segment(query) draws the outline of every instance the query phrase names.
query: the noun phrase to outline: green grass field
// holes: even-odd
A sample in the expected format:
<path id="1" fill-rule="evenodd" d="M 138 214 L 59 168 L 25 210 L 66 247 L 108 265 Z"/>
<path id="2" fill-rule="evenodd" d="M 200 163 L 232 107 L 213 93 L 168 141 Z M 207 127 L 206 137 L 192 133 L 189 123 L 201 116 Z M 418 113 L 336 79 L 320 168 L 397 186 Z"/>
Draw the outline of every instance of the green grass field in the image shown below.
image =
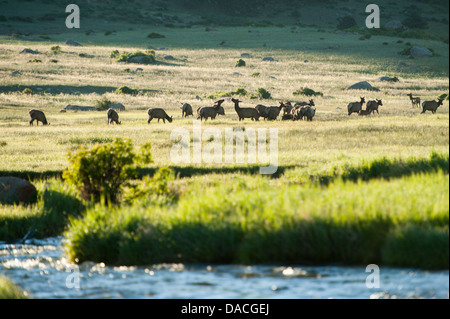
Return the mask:
<path id="1" fill-rule="evenodd" d="M 436 16 L 428 30 L 414 33 L 412 38 L 385 33 L 361 40 L 362 31 L 336 32 L 334 21 L 323 26 L 290 24 L 280 11 L 274 23 L 265 27 L 237 22 L 226 26 L 191 23 L 189 27 L 137 24 L 125 20 L 110 26 L 90 14 L 81 30 L 51 29 L 58 20 L 42 23 L 42 27 L 33 30 L 34 23 L 17 22 L 8 8 L 5 12 L 6 22 L 0 22 L 0 176 L 18 176 L 32 179 L 39 190 L 38 202 L 32 205 L 0 206 L 0 240 L 13 240 L 22 237 L 32 228 L 38 236 L 52 236 L 66 231 L 68 256 L 73 260 L 92 260 L 123 264 L 165 262 L 264 262 L 268 261 L 365 263 L 370 262 L 429 268 L 448 268 L 448 181 L 449 105 L 447 100 L 434 115 L 413 107 L 407 93 L 430 101 L 449 91 L 448 35 L 440 32 L 445 17 Z M 317 109 L 314 121 L 239 121 L 229 97 L 224 104 L 226 115 L 202 124 L 202 129 L 255 128 L 278 129 L 278 173 L 271 178 L 258 176 L 258 166 L 265 164 L 173 164 L 169 154 L 174 144 L 169 135 L 176 128 L 193 129 L 193 118 L 181 118 L 181 103 L 190 103 L 195 109 L 215 103 L 211 96 L 244 88 L 249 94 L 240 97 L 245 108 L 259 105 L 278 106 L 280 101 L 308 101 L 311 97 L 293 95 L 304 86 L 324 94 L 313 98 Z M 68 165 L 68 153 L 81 147 L 113 142 L 116 138 L 128 138 L 137 146 L 151 142 L 154 163 L 142 168 L 141 175 L 151 175 L 160 167 L 171 166 L 178 177 L 170 183 L 176 191 L 176 201 L 150 197 L 111 208 L 84 202 L 60 177 Z M 122 125 L 108 125 L 106 111 L 61 112 L 67 105 L 94 106 L 103 98 L 125 105 L 126 110 L 119 113 Z M 155 47 L 157 63 L 149 65 L 116 62 L 111 51 L 128 52 L 144 51 Z M 347 104 L 361 98 L 384 100 L 379 114 L 366 117 L 347 114 Z M 163 107 L 174 119 L 173 123 L 148 123 L 147 108 Z M 411 58 L 399 54 L 407 44 L 433 49 L 434 57 Z M 43 109 L 51 126 L 29 126 L 28 109 Z M 376 90 L 348 90 L 349 85 L 367 80 Z M 263 100 L 252 98 L 260 87 L 269 90 L 273 99 Z M 114 93 L 121 85 L 140 90 L 136 96 Z M 45 1 L 32 17 L 36 22 L 52 4 Z M 190 17 L 186 12 L 173 9 L 172 13 L 184 21 Z M 245 67 L 235 67 L 243 52 L 248 54 Z M 380 82 L 382 76 L 399 77 L 399 82 Z M 76 47 L 63 44 L 70 38 L 84 45 Z M 163 34 L 165 38 L 151 39 L 146 36 L 152 32 Z M 26 48 L 37 50 L 40 54 L 20 54 Z M 277 61 L 264 63 L 263 57 L 272 57 Z M 58 53 L 51 52 L 53 46 L 61 46 Z M 332 11 L 323 11 L 327 18 L 332 16 Z M 198 231 L 206 236 L 190 236 Z M 427 10 L 440 11 L 431 5 Z M 28 87 L 32 94 L 23 93 Z"/>

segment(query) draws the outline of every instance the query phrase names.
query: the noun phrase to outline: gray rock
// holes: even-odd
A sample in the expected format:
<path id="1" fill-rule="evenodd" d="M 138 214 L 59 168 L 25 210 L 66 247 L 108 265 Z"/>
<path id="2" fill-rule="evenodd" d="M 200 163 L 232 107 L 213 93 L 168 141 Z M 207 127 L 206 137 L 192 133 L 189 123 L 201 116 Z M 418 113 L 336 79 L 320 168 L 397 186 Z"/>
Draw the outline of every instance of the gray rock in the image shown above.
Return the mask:
<path id="1" fill-rule="evenodd" d="M 392 20 L 388 22 L 384 25 L 385 28 L 393 30 L 404 30 L 406 29 L 404 25 L 398 20 Z"/>
<path id="2" fill-rule="evenodd" d="M 397 82 L 398 80 L 397 78 L 393 78 L 388 76 L 383 76 L 379 78 L 379 81 L 386 82 Z"/>
<path id="3" fill-rule="evenodd" d="M 82 46 L 81 44 L 75 41 L 71 40 L 67 40 L 65 43 L 66 45 L 73 46 Z"/>
<path id="4" fill-rule="evenodd" d="M 252 56 L 248 53 L 243 53 L 242 52 L 241 57 L 245 58 L 249 58 Z"/>
<path id="5" fill-rule="evenodd" d="M 144 70 L 141 68 L 136 68 L 135 72 L 136 71 L 137 72 L 141 72 Z"/>
<path id="6" fill-rule="evenodd" d="M 168 55 L 164 57 L 165 60 L 172 61 L 176 60 L 172 55 Z"/>
<path id="7" fill-rule="evenodd" d="M 151 57 L 147 56 L 135 56 L 137 57 L 133 57 L 130 59 L 129 60 L 130 63 L 143 64 L 149 64 L 153 63 L 153 61 Z"/>
<path id="8" fill-rule="evenodd" d="M 429 57 L 433 56 L 433 52 L 426 48 L 417 46 L 413 46 L 410 50 L 410 55 L 414 57 Z"/>
<path id="9" fill-rule="evenodd" d="M 121 111 L 125 111 L 125 106 L 121 103 L 114 103 L 110 105 L 110 108 L 116 110 Z"/>
<path id="10" fill-rule="evenodd" d="M 273 62 L 276 60 L 272 57 L 264 57 L 262 60 L 262 61 Z"/>
<path id="11" fill-rule="evenodd" d="M 20 178 L 14 177 L 0 177 L 0 203 L 6 204 L 10 204 L 27 203 L 35 202 L 37 198 L 37 191 L 34 185 L 28 181 Z"/>
<path id="12" fill-rule="evenodd" d="M 362 81 L 354 84 L 347 89 L 350 90 L 366 90 L 371 91 L 375 89 L 371 86 L 371 84 L 366 81 Z"/>
<path id="13" fill-rule="evenodd" d="M 93 106 L 86 106 L 70 105 L 70 104 L 65 107 L 66 112 L 67 110 L 76 111 L 94 111 L 97 109 Z"/>
<path id="14" fill-rule="evenodd" d="M 37 51 L 27 48 L 24 49 L 19 53 L 22 54 L 26 53 L 31 54 L 41 54 L 39 53 L 41 52 Z"/>
<path id="15" fill-rule="evenodd" d="M 16 70 L 16 71 L 11 72 L 11 75 L 14 75 L 12 76 L 17 75 L 22 75 L 22 73 L 21 72 Z"/>

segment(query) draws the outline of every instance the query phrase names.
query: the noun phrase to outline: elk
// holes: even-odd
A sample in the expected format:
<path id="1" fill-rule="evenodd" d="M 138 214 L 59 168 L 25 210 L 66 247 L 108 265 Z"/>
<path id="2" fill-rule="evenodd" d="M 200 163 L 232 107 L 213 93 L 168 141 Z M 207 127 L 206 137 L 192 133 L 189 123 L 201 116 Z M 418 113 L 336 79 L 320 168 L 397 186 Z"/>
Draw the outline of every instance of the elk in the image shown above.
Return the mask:
<path id="1" fill-rule="evenodd" d="M 180 103 L 183 105 L 181 106 L 182 112 L 182 119 L 183 117 L 187 118 L 189 116 L 193 116 L 193 110 L 191 105 L 186 103 Z"/>
<path id="2" fill-rule="evenodd" d="M 239 105 L 240 102 L 243 102 L 236 99 L 232 98 L 232 101 L 235 105 L 235 110 L 238 115 L 239 119 L 239 121 L 243 120 L 246 118 L 251 118 L 252 120 L 259 121 L 260 114 L 256 108 L 241 108 Z"/>
<path id="3" fill-rule="evenodd" d="M 431 111 L 434 115 L 439 107 L 439 106 L 443 105 L 443 99 L 438 99 L 438 101 L 433 101 L 435 100 L 430 101 L 426 101 L 422 103 L 422 110 L 421 114 L 423 114 L 427 111 Z"/>
<path id="4" fill-rule="evenodd" d="M 117 112 L 113 109 L 109 108 L 107 112 L 108 120 L 108 124 L 112 124 L 114 122 L 119 125 L 122 123 L 119 120 L 119 116 Z"/>
<path id="5" fill-rule="evenodd" d="M 158 124 L 161 118 L 165 124 L 165 120 L 168 120 L 170 124 L 173 120 L 173 118 L 168 116 L 168 115 L 163 109 L 159 108 L 150 108 L 149 110 L 148 108 L 148 112 L 149 118 L 148 123 L 149 125 L 153 118 L 158 118 Z"/>
<path id="6" fill-rule="evenodd" d="M 379 106 L 383 106 L 382 100 L 380 99 L 381 100 L 375 99 L 377 100 L 372 100 L 367 102 L 366 106 L 366 110 L 369 112 L 369 116 L 372 112 L 373 113 L 376 111 L 379 115 L 379 109 L 378 111 Z"/>
<path id="7" fill-rule="evenodd" d="M 363 97 L 362 96 L 360 102 L 355 102 L 349 103 L 348 108 L 348 113 L 349 117 L 352 113 L 358 113 L 361 109 L 362 111 L 362 107 L 365 103 L 365 98 Z"/>
<path id="8" fill-rule="evenodd" d="M 406 95 L 409 96 L 410 99 L 412 103 L 412 107 L 416 107 L 419 108 L 421 104 L 421 100 L 420 97 L 413 97 L 412 93 Z"/>
<path id="9" fill-rule="evenodd" d="M 37 127 L 39 122 L 42 122 L 43 125 L 50 125 L 47 121 L 45 114 L 41 111 L 39 110 L 33 109 L 29 111 L 29 114 L 31 118 L 30 125 L 33 125 L 33 122 L 36 121 Z"/>

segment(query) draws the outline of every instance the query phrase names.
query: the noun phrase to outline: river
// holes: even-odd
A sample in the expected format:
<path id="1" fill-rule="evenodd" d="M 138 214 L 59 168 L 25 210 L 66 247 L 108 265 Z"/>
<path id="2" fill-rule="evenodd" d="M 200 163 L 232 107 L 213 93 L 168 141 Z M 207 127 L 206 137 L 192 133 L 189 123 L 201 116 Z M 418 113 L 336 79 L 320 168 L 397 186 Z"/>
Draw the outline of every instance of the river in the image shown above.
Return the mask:
<path id="1" fill-rule="evenodd" d="M 101 263 L 86 262 L 80 265 L 74 265 L 67 262 L 64 257 L 63 246 L 63 237 L 41 239 L 31 239 L 22 244 L 10 244 L 0 241 L 0 275 L 5 275 L 34 298 L 58 299 L 63 298 L 88 298 L 139 299 L 144 298 L 167 299 L 307 299 L 326 298 L 349 299 L 412 298 L 449 298 L 449 271 L 427 271 L 415 269 L 380 267 L 378 272 L 366 272 L 366 267 L 329 265 L 325 266 L 281 265 L 202 265 L 164 264 L 139 267 L 119 267 L 107 266 Z"/>

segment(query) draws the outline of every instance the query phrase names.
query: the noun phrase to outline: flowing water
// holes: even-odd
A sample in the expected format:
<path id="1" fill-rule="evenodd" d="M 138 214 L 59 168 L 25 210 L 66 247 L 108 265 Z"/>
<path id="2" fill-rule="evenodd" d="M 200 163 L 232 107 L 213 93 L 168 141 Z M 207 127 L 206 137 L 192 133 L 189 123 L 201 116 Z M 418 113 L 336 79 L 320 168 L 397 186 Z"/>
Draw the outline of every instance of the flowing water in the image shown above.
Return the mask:
<path id="1" fill-rule="evenodd" d="M 22 244 L 10 244 L 0 241 L 0 275 L 5 275 L 29 294 L 33 298 L 97 298 L 216 299 L 269 299 L 273 298 L 292 299 L 315 298 L 449 298 L 449 271 L 429 271 L 380 267 L 378 280 L 373 270 L 366 272 L 366 267 L 330 266 L 272 265 L 201 265 L 163 264 L 144 267 L 120 267 L 106 266 L 101 263 L 86 262 L 80 265 L 72 265 L 65 260 L 62 247 L 63 237 L 55 237 L 42 240 L 32 239 Z M 378 282 L 380 287 L 369 288 Z"/>

